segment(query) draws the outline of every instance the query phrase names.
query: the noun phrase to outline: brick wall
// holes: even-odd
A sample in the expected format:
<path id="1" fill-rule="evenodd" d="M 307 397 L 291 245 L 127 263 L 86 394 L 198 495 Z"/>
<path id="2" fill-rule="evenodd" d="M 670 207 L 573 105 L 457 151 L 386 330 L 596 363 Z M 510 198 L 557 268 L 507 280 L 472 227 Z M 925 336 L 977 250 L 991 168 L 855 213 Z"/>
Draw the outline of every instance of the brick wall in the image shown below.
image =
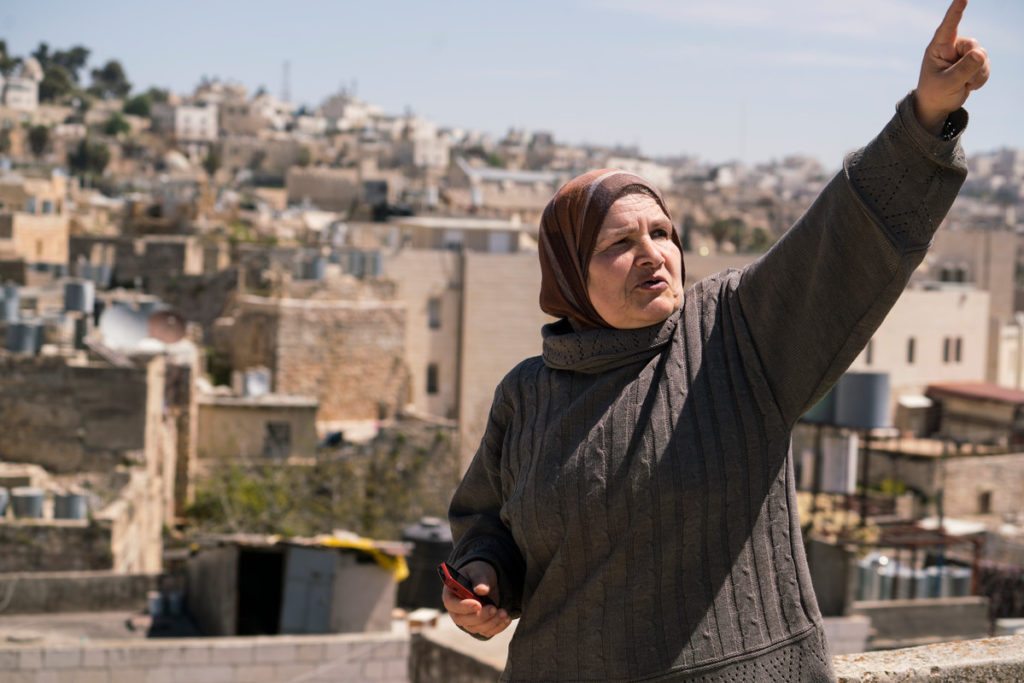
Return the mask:
<path id="1" fill-rule="evenodd" d="M 409 636 L 383 633 L 333 636 L 284 636 L 266 637 L 124 640 L 81 644 L 21 645 L 0 644 L 0 679 L 6 683 L 173 683 L 179 681 L 194 683 L 335 683 L 339 681 L 379 681 L 383 683 L 405 683 L 408 679 Z"/>

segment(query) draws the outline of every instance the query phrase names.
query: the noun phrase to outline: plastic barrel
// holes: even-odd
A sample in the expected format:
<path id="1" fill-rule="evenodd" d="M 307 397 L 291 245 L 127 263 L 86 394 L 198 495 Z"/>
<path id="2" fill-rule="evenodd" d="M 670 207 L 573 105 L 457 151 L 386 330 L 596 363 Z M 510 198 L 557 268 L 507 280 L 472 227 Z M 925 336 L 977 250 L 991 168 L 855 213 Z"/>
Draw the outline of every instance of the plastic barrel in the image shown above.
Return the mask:
<path id="1" fill-rule="evenodd" d="M 0 487 L 0 518 L 3 518 L 6 514 L 6 509 L 7 509 L 10 496 L 8 489 L 5 487 Z"/>
<path id="2" fill-rule="evenodd" d="M 437 572 L 437 565 L 446 560 L 452 549 L 452 542 L 450 529 L 446 521 L 432 517 L 424 517 L 416 524 L 403 529 L 402 540 L 414 542 L 414 549 L 408 560 L 410 574 L 408 578 L 399 584 L 397 600 L 399 606 L 407 608 L 429 607 L 443 609 L 441 597 L 442 587 Z"/>
<path id="3" fill-rule="evenodd" d="M 43 517 L 43 512 L 44 490 L 34 487 L 17 487 L 11 490 L 11 502 L 14 514 L 16 517 L 24 519 L 39 519 Z"/>
<path id="4" fill-rule="evenodd" d="M 86 495 L 79 493 L 67 493 L 63 494 L 57 494 L 54 499 L 54 519 L 67 519 L 78 520 L 85 519 L 87 515 L 88 505 Z"/>
<path id="5" fill-rule="evenodd" d="M 7 329 L 6 342 L 6 348 L 9 352 L 34 355 L 39 352 L 43 341 L 42 326 L 37 322 L 22 321 L 10 324 Z"/>
<path id="6" fill-rule="evenodd" d="M 90 280 L 83 279 L 65 282 L 64 287 L 64 310 L 69 312 L 74 311 L 85 313 L 90 313 L 94 310 L 95 294 L 95 284 Z"/>

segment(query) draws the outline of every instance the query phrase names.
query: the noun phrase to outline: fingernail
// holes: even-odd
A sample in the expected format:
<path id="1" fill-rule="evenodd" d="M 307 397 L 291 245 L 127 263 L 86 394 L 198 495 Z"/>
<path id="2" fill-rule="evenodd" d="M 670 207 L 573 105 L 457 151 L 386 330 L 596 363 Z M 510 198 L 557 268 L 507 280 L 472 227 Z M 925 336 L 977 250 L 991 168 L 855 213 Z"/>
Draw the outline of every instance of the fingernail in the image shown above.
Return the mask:
<path id="1" fill-rule="evenodd" d="M 493 616 L 496 612 L 496 608 L 492 606 L 488 608 L 488 616 Z"/>

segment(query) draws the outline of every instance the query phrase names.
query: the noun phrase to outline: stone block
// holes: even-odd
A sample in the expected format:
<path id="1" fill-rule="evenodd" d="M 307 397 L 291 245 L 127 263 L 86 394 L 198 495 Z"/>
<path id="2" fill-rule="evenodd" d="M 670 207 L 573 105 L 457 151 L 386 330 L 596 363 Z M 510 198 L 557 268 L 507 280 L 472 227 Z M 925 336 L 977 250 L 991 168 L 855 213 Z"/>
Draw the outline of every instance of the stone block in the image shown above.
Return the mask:
<path id="1" fill-rule="evenodd" d="M 136 667 L 122 667 L 120 668 L 111 668 L 110 673 L 110 683 L 138 683 L 145 680 L 148 674 L 148 669 Z"/>
<path id="2" fill-rule="evenodd" d="M 254 647 L 248 644 L 230 643 L 215 643 L 210 647 L 209 654 L 209 662 L 215 664 L 243 664 L 252 663 L 254 656 Z"/>
<path id="3" fill-rule="evenodd" d="M 85 668 L 103 668 L 107 666 L 108 657 L 107 656 L 107 650 L 103 648 L 93 648 L 91 647 L 82 649 L 82 655 L 81 666 Z"/>
<path id="4" fill-rule="evenodd" d="M 17 669 L 23 670 L 33 670 L 42 668 L 42 651 L 38 649 L 32 649 L 28 650 L 23 650 L 18 653 L 19 659 Z"/>
<path id="5" fill-rule="evenodd" d="M 72 679 L 74 683 L 110 683 L 110 672 L 106 669 L 81 669 L 74 672 Z"/>
<path id="6" fill-rule="evenodd" d="M 173 679 L 175 683 L 224 683 L 232 680 L 234 673 L 234 668 L 228 665 L 202 664 L 200 665 L 184 666 L 177 668 L 173 671 Z"/>
<path id="7" fill-rule="evenodd" d="M 234 667 L 234 681 L 249 683 L 275 683 L 276 679 L 272 665 L 261 665 L 247 664 Z M 346 680 L 344 679 L 335 679 L 338 680 Z"/>
<path id="8" fill-rule="evenodd" d="M 297 660 L 301 662 L 320 662 L 324 660 L 325 651 L 325 647 L 323 643 L 312 643 L 308 644 L 301 644 L 297 646 Z"/>
<path id="9" fill-rule="evenodd" d="M 270 644 L 266 645 L 262 645 L 256 649 L 255 656 L 255 662 L 260 663 L 292 663 L 297 661 L 297 646 L 293 644 L 284 645 L 282 644 Z"/>
<path id="10" fill-rule="evenodd" d="M 0 650 L 0 671 L 10 671 L 19 669 L 20 663 L 20 653 L 16 650 Z"/>
<path id="11" fill-rule="evenodd" d="M 315 671 L 318 668 L 312 664 L 293 663 L 289 664 L 275 664 L 273 668 L 276 681 L 292 681 L 303 677 Z"/>
<path id="12" fill-rule="evenodd" d="M 75 668 L 81 666 L 82 652 L 80 648 L 49 648 L 43 651 L 43 665 L 45 669 L 53 670 Z"/>
<path id="13" fill-rule="evenodd" d="M 377 660 L 371 660 L 364 663 L 363 672 L 365 679 L 370 680 L 383 680 L 386 676 L 386 667 L 385 662 Z"/>

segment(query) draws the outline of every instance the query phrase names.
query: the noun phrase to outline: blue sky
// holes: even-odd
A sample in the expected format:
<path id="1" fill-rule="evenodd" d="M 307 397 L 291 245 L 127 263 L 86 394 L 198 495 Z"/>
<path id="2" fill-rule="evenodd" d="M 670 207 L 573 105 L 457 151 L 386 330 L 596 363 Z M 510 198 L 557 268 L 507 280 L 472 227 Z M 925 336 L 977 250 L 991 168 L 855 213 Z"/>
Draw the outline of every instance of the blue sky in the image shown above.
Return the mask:
<path id="1" fill-rule="evenodd" d="M 947 7 L 942 0 L 568 0 L 503 2 L 356 2 L 316 0 L 290 3 L 179 0 L 175 2 L 17 0 L 0 4 L 0 34 L 15 54 L 27 54 L 42 40 L 57 48 L 80 43 L 93 50 L 93 63 L 113 57 L 121 59 L 133 83 L 189 91 L 204 74 L 280 91 L 283 61 L 290 61 L 292 100 L 315 105 L 341 85 L 357 81 L 359 95 L 396 113 L 409 108 L 440 123 L 501 133 L 510 126 L 551 130 L 564 141 L 635 144 L 650 155 L 694 154 L 706 159 L 760 161 L 793 153 L 811 154 L 835 168 L 844 153 L 866 142 L 888 119 L 897 100 L 915 86 L 922 52 Z M 1019 0 L 971 0 L 960 32 L 980 39 L 993 60 L 990 83 L 967 103 L 973 120 L 964 141 L 969 153 L 1004 146 L 1024 147 L 1024 3 Z"/>

